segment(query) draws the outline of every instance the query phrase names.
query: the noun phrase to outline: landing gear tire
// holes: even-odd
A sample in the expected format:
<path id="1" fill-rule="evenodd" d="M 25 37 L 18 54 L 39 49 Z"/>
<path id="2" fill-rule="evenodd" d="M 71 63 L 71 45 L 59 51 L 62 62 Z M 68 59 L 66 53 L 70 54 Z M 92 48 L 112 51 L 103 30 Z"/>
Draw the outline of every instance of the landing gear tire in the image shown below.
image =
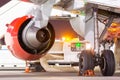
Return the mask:
<path id="1" fill-rule="evenodd" d="M 81 52 L 79 59 L 79 75 L 86 76 L 93 76 L 94 74 L 94 59 L 93 61 L 94 58 L 92 52 L 87 50 L 85 50 Z M 89 73 L 90 71 L 90 75 Z M 91 75 L 91 73 L 92 73 L 92 74 Z"/>
<path id="2" fill-rule="evenodd" d="M 115 70 L 115 60 L 113 52 L 110 50 L 104 50 L 101 55 L 102 60 L 102 64 L 100 65 L 101 71 L 103 76 L 112 76 L 114 74 Z"/>

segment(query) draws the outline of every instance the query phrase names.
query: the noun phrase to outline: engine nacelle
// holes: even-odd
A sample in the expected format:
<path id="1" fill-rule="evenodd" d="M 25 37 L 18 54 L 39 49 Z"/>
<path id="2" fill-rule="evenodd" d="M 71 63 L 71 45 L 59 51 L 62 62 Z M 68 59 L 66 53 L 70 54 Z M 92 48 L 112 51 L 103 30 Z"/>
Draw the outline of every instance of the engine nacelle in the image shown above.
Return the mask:
<path id="1" fill-rule="evenodd" d="M 55 33 L 53 28 L 51 24 L 49 22 L 48 25 L 45 27 L 40 29 L 40 28 L 34 26 L 34 23 L 30 25 L 29 24 L 33 17 L 31 16 L 25 16 L 18 18 L 14 20 L 14 21 L 7 25 L 8 27 L 7 31 L 5 35 L 5 40 L 6 44 L 8 47 L 8 48 L 12 53 L 15 57 L 25 60 L 34 60 L 38 59 L 46 54 L 47 52 L 52 46 L 54 42 L 55 38 Z"/>

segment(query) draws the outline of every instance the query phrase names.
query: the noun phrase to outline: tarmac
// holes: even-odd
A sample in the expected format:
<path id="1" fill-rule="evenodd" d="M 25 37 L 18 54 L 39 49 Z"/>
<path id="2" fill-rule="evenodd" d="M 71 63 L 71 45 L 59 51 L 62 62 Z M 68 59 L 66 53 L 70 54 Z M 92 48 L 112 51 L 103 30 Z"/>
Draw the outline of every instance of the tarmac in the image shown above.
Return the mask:
<path id="1" fill-rule="evenodd" d="M 43 63 L 41 62 L 46 62 L 48 58 L 49 57 L 45 58 L 47 57 L 43 58 L 40 61 L 46 70 L 46 72 L 30 72 L 26 73 L 23 69 L 17 69 L 17 67 L 14 71 L 13 68 L 11 71 L 10 68 L 6 69 L 1 69 L 0 72 L 0 80 L 120 80 L 120 69 L 118 70 L 116 70 L 115 74 L 112 76 L 102 76 L 101 72 L 100 71 L 99 67 L 96 67 L 95 70 L 95 75 L 93 76 L 78 76 L 78 67 L 63 66 L 59 67 L 61 66 L 48 66 L 48 64 L 47 63 Z"/>
<path id="2" fill-rule="evenodd" d="M 78 74 L 74 72 L 34 72 L 26 73 L 23 71 L 0 71 L 0 80 L 120 80 L 120 72 L 116 72 L 114 76 L 110 76 L 106 77 L 101 75 L 101 74 L 97 72 L 95 76 L 88 76 L 90 77 L 84 76 L 78 76 Z"/>

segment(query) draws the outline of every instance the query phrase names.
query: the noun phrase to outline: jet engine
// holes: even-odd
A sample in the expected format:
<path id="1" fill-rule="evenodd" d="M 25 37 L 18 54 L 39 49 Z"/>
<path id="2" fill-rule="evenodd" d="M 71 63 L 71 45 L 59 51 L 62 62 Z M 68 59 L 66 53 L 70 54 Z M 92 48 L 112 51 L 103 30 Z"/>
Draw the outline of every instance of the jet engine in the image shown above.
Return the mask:
<path id="1" fill-rule="evenodd" d="M 12 53 L 15 57 L 25 60 L 34 60 L 38 59 L 46 54 L 47 52 L 52 46 L 54 42 L 55 38 L 55 33 L 53 28 L 51 24 L 49 22 L 47 26 L 42 28 L 36 27 L 33 25 L 35 24 L 30 22 L 33 20 L 33 16 L 24 16 L 19 18 L 18 18 L 14 20 L 9 24 L 7 24 L 7 28 L 8 26 L 5 36 L 5 41 L 8 48 Z"/>

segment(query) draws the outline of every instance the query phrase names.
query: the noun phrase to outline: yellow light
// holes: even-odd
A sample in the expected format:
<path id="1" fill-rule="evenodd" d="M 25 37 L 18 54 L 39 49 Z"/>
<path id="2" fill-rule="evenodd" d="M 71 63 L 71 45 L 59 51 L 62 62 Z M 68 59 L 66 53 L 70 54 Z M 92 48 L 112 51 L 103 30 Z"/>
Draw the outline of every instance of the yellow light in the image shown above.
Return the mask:
<path id="1" fill-rule="evenodd" d="M 111 32 L 116 32 L 120 30 L 119 28 L 108 28 L 108 31 Z"/>
<path id="2" fill-rule="evenodd" d="M 71 38 L 66 38 L 66 41 L 69 41 L 70 39 Z"/>
<path id="3" fill-rule="evenodd" d="M 112 31 L 113 32 L 117 32 L 117 28 L 113 28 Z"/>
<path id="4" fill-rule="evenodd" d="M 112 23 L 111 26 L 116 27 L 119 25 L 116 23 Z"/>
<path id="5" fill-rule="evenodd" d="M 69 41 L 72 40 L 68 37 L 62 37 L 62 41 Z"/>

